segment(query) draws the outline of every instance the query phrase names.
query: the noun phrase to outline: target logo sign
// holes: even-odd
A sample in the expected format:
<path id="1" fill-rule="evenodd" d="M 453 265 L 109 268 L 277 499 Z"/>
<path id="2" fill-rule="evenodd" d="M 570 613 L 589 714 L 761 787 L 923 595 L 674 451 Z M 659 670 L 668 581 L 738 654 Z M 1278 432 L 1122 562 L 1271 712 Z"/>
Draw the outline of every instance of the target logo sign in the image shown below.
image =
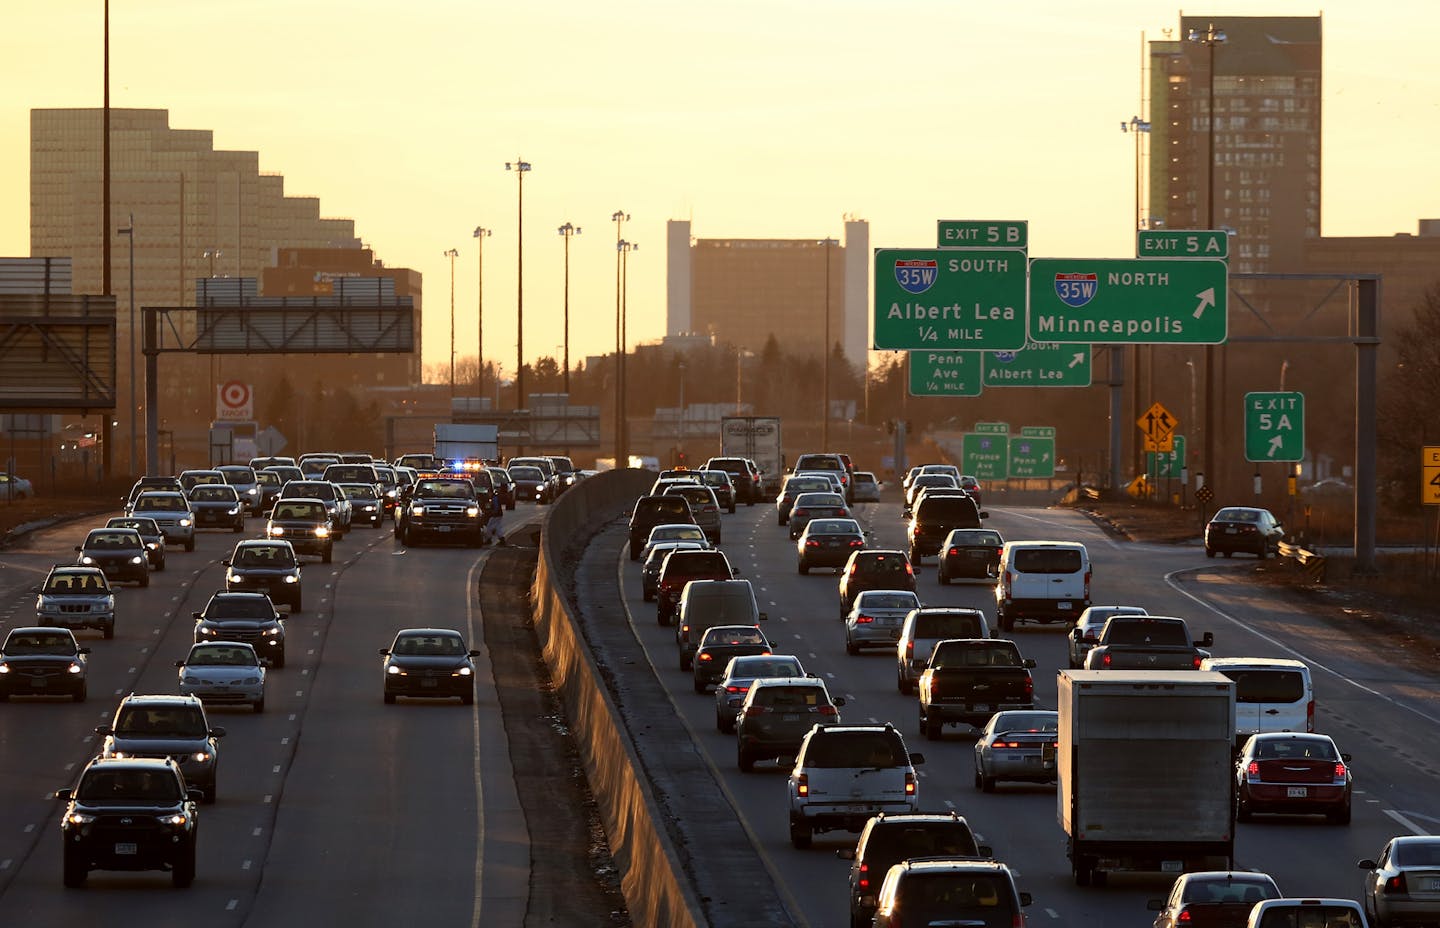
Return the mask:
<path id="1" fill-rule="evenodd" d="M 237 381 L 229 381 L 217 387 L 216 421 L 248 421 L 254 418 L 253 392 L 249 384 Z"/>

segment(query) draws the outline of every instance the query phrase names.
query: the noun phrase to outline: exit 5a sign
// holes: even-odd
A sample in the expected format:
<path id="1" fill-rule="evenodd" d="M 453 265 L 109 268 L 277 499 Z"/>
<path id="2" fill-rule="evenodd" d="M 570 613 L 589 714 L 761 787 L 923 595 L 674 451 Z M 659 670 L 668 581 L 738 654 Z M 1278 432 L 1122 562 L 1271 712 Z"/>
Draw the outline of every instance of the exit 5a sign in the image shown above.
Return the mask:
<path id="1" fill-rule="evenodd" d="M 1304 459 L 1304 395 L 1298 392 L 1252 392 L 1245 395 L 1245 438 L 1246 460 L 1250 462 L 1296 462 Z"/>

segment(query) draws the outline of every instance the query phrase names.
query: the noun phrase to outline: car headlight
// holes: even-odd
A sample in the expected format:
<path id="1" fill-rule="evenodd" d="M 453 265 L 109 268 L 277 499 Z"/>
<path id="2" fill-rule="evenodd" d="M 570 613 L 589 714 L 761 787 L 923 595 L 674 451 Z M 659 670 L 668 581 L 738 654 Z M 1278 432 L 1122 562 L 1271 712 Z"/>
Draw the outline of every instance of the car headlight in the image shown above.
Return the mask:
<path id="1" fill-rule="evenodd" d="M 425 511 L 424 507 L 420 505 L 412 505 L 410 512 L 411 516 L 423 516 Z"/>
<path id="2" fill-rule="evenodd" d="M 291 583 L 291 584 L 299 582 L 299 577 L 295 575 L 291 574 L 292 575 L 287 575 L 282 579 L 286 583 Z"/>
<path id="3" fill-rule="evenodd" d="M 284 527 L 279 525 L 271 525 L 267 527 L 267 534 L 273 537 L 283 536 L 285 533 Z"/>
<path id="4" fill-rule="evenodd" d="M 192 524 L 192 520 L 189 518 L 181 518 L 177 523 L 182 527 L 188 527 Z"/>
<path id="5" fill-rule="evenodd" d="M 84 672 L 84 666 L 77 662 L 73 662 L 67 667 L 67 672 L 74 674 L 79 674 Z M 8 672 L 8 667 L 0 666 L 0 673 Z"/>
<path id="6" fill-rule="evenodd" d="M 265 630 L 264 634 L 268 636 L 278 636 L 283 634 L 283 628 L 276 626 L 272 627 Z"/>
<path id="7" fill-rule="evenodd" d="M 324 538 L 330 536 L 330 530 L 328 526 L 317 526 L 314 531 L 315 537 Z"/>
<path id="8" fill-rule="evenodd" d="M 110 756 L 117 759 L 125 759 L 130 756 L 125 752 L 116 750 L 111 752 Z"/>
<path id="9" fill-rule="evenodd" d="M 466 508 L 466 515 L 473 518 L 478 516 L 480 511 L 478 506 L 471 506 Z"/>
<path id="10" fill-rule="evenodd" d="M 96 820 L 95 816 L 90 814 L 78 812 L 74 812 L 67 816 L 66 820 L 69 824 L 76 825 L 84 825 L 92 823 Z"/>
<path id="11" fill-rule="evenodd" d="M 186 815 L 182 813 L 175 813 L 175 814 L 159 816 L 158 819 L 162 824 L 176 827 L 185 825 L 188 820 Z"/>
<path id="12" fill-rule="evenodd" d="M 394 490 L 386 491 L 386 497 L 393 500 L 396 496 L 396 492 Z"/>
<path id="13" fill-rule="evenodd" d="M 259 676 L 252 676 L 250 677 L 246 677 L 243 682 L 247 685 L 256 685 L 262 682 Z"/>
<path id="14" fill-rule="evenodd" d="M 192 756 L 194 761 L 203 763 L 209 761 L 212 756 L 208 751 L 197 751 Z"/>
<path id="15" fill-rule="evenodd" d="M 398 666 L 392 664 L 387 666 L 386 670 L 386 674 L 397 675 L 404 673 Z"/>
<path id="16" fill-rule="evenodd" d="M 159 550 L 160 546 L 160 541 L 154 542 L 147 542 L 146 545 L 147 548 L 153 551 Z"/>
<path id="17" fill-rule="evenodd" d="M 91 556 L 87 555 L 82 555 L 80 562 L 83 565 L 94 565 L 96 562 Z"/>
<path id="18" fill-rule="evenodd" d="M 226 578 L 226 583 L 237 583 L 241 581 L 241 576 L 233 571 L 227 571 Z"/>
<path id="19" fill-rule="evenodd" d="M 252 496 L 256 496 L 259 492 L 257 488 L 250 488 L 245 491 L 247 495 Z"/>
<path id="20" fill-rule="evenodd" d="M 218 634 L 218 630 L 207 625 L 202 624 L 197 626 L 196 631 L 198 634 L 205 635 L 214 635 Z"/>
<path id="21" fill-rule="evenodd" d="M 459 676 L 468 676 L 472 675 L 472 669 L 468 666 L 464 666 L 459 668 L 457 672 Z"/>
<path id="22" fill-rule="evenodd" d="M 135 556 L 130 559 L 130 563 L 133 565 L 139 565 L 145 563 L 145 558 L 142 556 Z"/>
<path id="23" fill-rule="evenodd" d="M 238 505 L 227 510 L 227 514 L 232 515 L 232 516 L 239 513 L 240 509 Z"/>
<path id="24" fill-rule="evenodd" d="M 0 675 L 8 674 L 10 672 L 10 668 L 5 664 L 0 664 Z"/>

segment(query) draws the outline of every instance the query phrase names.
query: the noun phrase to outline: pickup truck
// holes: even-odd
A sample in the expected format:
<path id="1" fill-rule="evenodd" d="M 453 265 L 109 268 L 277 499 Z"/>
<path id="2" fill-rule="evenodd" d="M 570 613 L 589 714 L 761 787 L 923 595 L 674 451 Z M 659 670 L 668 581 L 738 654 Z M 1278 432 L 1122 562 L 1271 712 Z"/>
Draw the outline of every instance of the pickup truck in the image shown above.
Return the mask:
<path id="1" fill-rule="evenodd" d="M 919 728 L 928 740 L 940 739 L 944 724 L 982 725 L 995 713 L 1002 710 L 1034 708 L 1034 687 L 1030 669 L 1036 666 L 1034 659 L 1023 658 L 1013 640 L 986 639 L 947 639 L 936 643 L 927 668 L 919 679 Z"/>
<path id="2" fill-rule="evenodd" d="M 1097 670 L 1166 670 L 1199 669 L 1203 660 L 1211 656 L 1205 649 L 1213 645 L 1213 634 L 1207 631 L 1198 641 L 1193 638 L 1184 619 L 1143 615 L 1116 615 L 1107 620 L 1096 645 L 1086 656 L 1085 668 Z"/>

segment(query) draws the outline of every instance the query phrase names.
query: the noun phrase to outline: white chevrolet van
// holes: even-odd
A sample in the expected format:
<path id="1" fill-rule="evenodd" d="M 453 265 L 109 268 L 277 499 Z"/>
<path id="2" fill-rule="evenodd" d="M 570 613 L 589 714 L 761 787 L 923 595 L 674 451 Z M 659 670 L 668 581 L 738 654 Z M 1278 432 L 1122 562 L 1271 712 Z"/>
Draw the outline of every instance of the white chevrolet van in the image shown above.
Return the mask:
<path id="1" fill-rule="evenodd" d="M 997 624 L 1001 632 L 1011 632 L 1018 621 L 1035 621 L 1047 624 L 1057 622 L 1072 623 L 1090 604 L 1091 563 L 1085 545 L 1078 542 L 1041 541 L 1011 541 L 1004 544 L 997 570 L 998 581 L 995 588 Z"/>
<path id="2" fill-rule="evenodd" d="M 1251 734 L 1273 732 L 1313 732 L 1315 728 L 1315 705 L 1311 675 L 1307 666 L 1298 660 L 1242 657 L 1212 658 L 1202 660 L 1201 669 L 1220 672 L 1235 682 L 1236 704 L 1236 743 L 1243 743 Z"/>

